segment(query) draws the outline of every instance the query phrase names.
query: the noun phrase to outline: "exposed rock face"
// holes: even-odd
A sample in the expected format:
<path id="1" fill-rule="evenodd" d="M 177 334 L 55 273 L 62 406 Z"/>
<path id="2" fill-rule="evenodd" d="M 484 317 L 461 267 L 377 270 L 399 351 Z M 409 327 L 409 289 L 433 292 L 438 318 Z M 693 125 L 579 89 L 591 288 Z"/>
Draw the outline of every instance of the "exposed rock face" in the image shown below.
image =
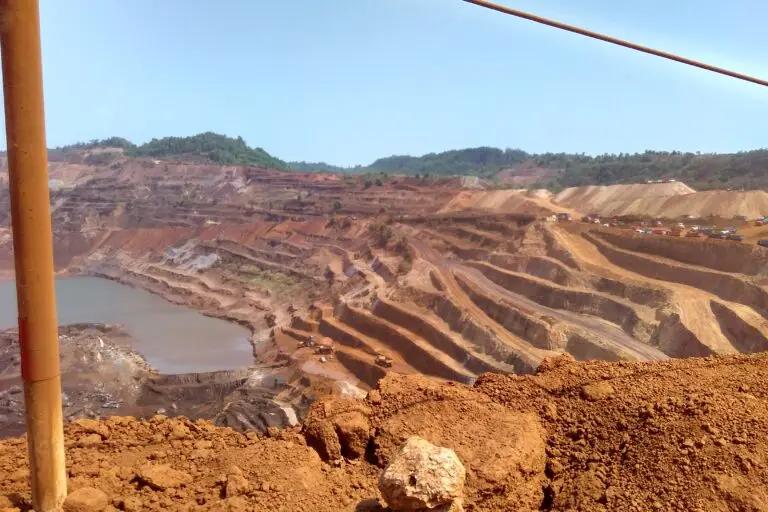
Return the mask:
<path id="1" fill-rule="evenodd" d="M 457 502 L 460 509 L 466 475 L 466 470 L 454 451 L 446 448 L 438 447 L 419 437 L 415 436 L 408 439 L 380 477 L 379 488 L 386 502 L 393 510 L 400 511 L 426 509 L 432 509 Z"/>
<path id="2" fill-rule="evenodd" d="M 614 388 L 607 382 L 602 381 L 585 385 L 582 387 L 581 392 L 582 397 L 590 401 L 597 401 L 607 399 L 613 396 L 614 392 Z"/>
<path id="3" fill-rule="evenodd" d="M 371 412 L 369 408 L 359 401 L 351 399 L 329 396 L 321 399 L 312 406 L 304 424 L 304 434 L 309 445 L 316 449 L 324 460 L 339 460 L 342 456 L 353 459 L 363 456 L 367 448 L 372 432 L 371 424 L 369 419 Z"/>
<path id="4" fill-rule="evenodd" d="M 162 490 L 181 487 L 192 483 L 192 477 L 187 473 L 173 469 L 170 465 L 154 465 L 148 464 L 141 467 L 136 473 L 136 479 L 142 484 L 146 485 L 155 490 Z"/>
<path id="5" fill-rule="evenodd" d="M 67 497 L 63 505 L 63 512 L 101 512 L 108 506 L 108 496 L 101 490 L 89 487 L 85 487 L 71 492 Z"/>

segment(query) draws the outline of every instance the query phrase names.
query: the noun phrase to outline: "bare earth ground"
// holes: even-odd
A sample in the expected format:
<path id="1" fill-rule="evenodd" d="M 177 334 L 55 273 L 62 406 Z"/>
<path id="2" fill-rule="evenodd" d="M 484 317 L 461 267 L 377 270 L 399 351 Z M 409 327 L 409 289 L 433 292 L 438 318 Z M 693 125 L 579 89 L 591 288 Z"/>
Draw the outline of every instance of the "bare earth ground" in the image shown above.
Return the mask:
<path id="1" fill-rule="evenodd" d="M 86 486 L 104 490 L 115 510 L 380 510 L 376 484 L 380 469 L 403 440 L 414 433 L 455 450 L 468 469 L 466 510 L 697 510 L 706 511 L 767 510 L 768 450 L 768 397 L 763 390 L 768 368 L 765 354 L 646 363 L 574 363 L 566 359 L 549 360 L 532 376 L 485 375 L 472 387 L 414 376 L 389 375 L 363 402 L 332 397 L 316 403 L 303 429 L 272 430 L 267 437 L 214 427 L 210 422 L 160 417 L 144 420 L 117 417 L 98 422 L 83 419 L 67 426 L 68 466 L 71 491 Z M 0 484 L 7 506 L 29 509 L 24 438 L 0 441 Z M 358 459 L 360 441 L 353 436 L 335 438 L 336 433 L 349 432 L 350 421 L 337 419 L 354 410 L 371 427 L 362 434 L 364 455 Z M 335 425 L 325 437 L 317 435 L 322 420 Z M 337 457 L 334 447 L 346 456 L 329 462 L 319 455 Z"/>

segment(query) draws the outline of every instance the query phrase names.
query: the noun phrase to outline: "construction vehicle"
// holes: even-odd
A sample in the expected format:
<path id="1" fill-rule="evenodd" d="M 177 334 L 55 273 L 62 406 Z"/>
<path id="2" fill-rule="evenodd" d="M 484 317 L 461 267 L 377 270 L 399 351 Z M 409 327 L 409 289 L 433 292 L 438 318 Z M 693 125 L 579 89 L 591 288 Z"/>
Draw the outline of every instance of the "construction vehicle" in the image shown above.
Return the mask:
<path id="1" fill-rule="evenodd" d="M 333 353 L 334 349 L 334 342 L 331 338 L 325 337 L 316 343 L 315 348 L 315 353 L 317 354 L 328 355 Z"/>
<path id="2" fill-rule="evenodd" d="M 314 347 L 315 345 L 314 336 L 311 335 L 304 339 L 299 342 L 299 347 L 301 348 L 310 347 Z"/>

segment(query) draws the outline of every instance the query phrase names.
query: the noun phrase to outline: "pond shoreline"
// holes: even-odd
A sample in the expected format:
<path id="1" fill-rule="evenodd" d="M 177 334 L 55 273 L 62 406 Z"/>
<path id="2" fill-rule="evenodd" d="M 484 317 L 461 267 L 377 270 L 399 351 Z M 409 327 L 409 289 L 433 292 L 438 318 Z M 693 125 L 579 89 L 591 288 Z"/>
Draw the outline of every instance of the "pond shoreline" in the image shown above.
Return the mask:
<path id="1" fill-rule="evenodd" d="M 248 368 L 256 363 L 253 353 L 253 325 L 197 308 L 190 304 L 146 288 L 130 281 L 96 273 L 71 273 L 57 277 L 57 317 L 60 325 L 100 323 L 120 325 L 134 340 L 133 349 L 140 353 L 159 372 L 165 374 L 180 374 Z M 1 286 L 0 305 L 4 306 L 0 315 L 0 328 L 16 327 L 15 291 L 12 283 L 7 282 Z"/>

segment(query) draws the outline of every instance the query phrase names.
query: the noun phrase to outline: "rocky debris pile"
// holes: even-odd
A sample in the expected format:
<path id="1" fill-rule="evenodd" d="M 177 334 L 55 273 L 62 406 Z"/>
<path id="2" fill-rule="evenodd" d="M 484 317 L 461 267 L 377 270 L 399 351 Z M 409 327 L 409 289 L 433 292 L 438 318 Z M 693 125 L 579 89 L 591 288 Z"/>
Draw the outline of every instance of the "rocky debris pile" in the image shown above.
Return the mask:
<path id="1" fill-rule="evenodd" d="M 387 501 L 392 507 L 430 505 L 441 511 L 462 505 L 466 511 L 674 511 L 768 511 L 768 396 L 763 387 L 768 375 L 768 354 L 649 363 L 609 362 L 577 363 L 566 357 L 545 361 L 537 375 L 520 376 L 484 374 L 473 387 L 433 380 L 425 377 L 388 374 L 364 401 L 326 396 L 312 405 L 303 426 L 284 430 L 269 427 L 265 435 L 237 432 L 205 421 L 159 416 L 145 420 L 124 417 L 77 421 L 66 425 L 67 466 L 72 510 L 136 511 L 153 510 L 289 510 L 383 512 Z M 0 440 L 0 508 L 30 510 L 25 438 Z M 450 463 L 451 471 L 430 471 L 424 451 Z M 423 440 L 418 451 L 403 450 L 415 435 Z M 438 488 L 429 484 L 428 474 L 444 475 Z M 463 490 L 457 461 L 464 469 Z M 454 452 L 455 461 L 437 446 Z M 419 498 L 398 501 L 398 495 Z"/>
<path id="2" fill-rule="evenodd" d="M 6 389 L 0 391 L 0 409 L 6 409 L 10 410 L 22 408 L 18 413 L 21 414 L 23 407 L 24 400 L 22 387 L 18 385 L 13 385 Z"/>
<path id="3" fill-rule="evenodd" d="M 393 511 L 436 510 L 443 510 L 447 512 L 461 512 L 466 470 L 453 450 L 435 446 L 418 436 L 414 436 L 408 439 L 381 475 L 379 487 L 384 500 Z"/>
<path id="4" fill-rule="evenodd" d="M 114 396 L 114 395 L 106 390 L 103 383 L 97 383 L 94 387 L 93 391 L 84 394 L 84 399 L 97 404 L 104 409 L 117 409 L 122 405 L 123 400 Z"/>
<path id="5" fill-rule="evenodd" d="M 142 357 L 126 345 L 128 336 L 119 326 L 104 324 L 72 324 L 59 327 L 60 352 L 62 361 L 63 386 L 62 399 L 65 418 L 70 419 L 81 417 L 101 417 L 118 409 L 129 399 L 135 398 L 141 379 L 150 374 L 151 370 Z M 23 416 L 24 404 L 21 388 L 18 330 L 14 328 L 0 331 L 0 372 L 6 384 L 0 384 L 0 415 Z M 0 421 L 0 435 L 16 431 L 14 421 Z"/>

